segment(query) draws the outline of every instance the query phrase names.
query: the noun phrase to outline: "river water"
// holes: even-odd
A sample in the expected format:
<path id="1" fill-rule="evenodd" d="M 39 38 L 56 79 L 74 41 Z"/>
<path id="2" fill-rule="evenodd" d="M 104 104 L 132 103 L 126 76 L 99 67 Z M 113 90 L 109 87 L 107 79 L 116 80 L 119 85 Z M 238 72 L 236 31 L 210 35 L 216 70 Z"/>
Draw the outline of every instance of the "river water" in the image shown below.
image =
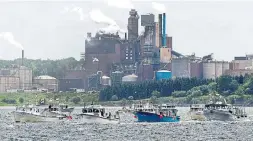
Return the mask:
<path id="1" fill-rule="evenodd" d="M 0 127 L 1 127 L 0 134 L 0 140 L 3 141 L 61 141 L 65 140 L 68 141 L 196 141 L 253 141 L 253 108 L 246 108 L 249 117 L 242 121 L 230 122 L 206 121 L 200 122 L 187 120 L 186 112 L 188 112 L 189 108 L 179 108 L 179 114 L 182 118 L 181 123 L 136 123 L 134 120 L 133 115 L 127 114 L 124 115 L 120 124 L 109 124 L 87 123 L 79 119 L 74 119 L 66 121 L 37 123 L 14 123 L 12 115 L 10 114 L 14 109 L 14 107 L 0 107 L 0 120 L 1 118 Z M 76 108 L 75 113 L 81 112 L 81 108 Z"/>

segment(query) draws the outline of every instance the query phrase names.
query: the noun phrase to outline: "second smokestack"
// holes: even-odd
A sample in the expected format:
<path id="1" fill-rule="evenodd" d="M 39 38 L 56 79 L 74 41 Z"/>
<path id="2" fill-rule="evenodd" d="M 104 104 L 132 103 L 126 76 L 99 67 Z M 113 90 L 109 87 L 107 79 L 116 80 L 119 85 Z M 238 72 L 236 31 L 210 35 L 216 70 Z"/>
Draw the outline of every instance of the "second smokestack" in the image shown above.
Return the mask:
<path id="1" fill-rule="evenodd" d="M 24 64 L 24 50 L 22 50 L 22 54 L 21 63 L 22 67 Z"/>

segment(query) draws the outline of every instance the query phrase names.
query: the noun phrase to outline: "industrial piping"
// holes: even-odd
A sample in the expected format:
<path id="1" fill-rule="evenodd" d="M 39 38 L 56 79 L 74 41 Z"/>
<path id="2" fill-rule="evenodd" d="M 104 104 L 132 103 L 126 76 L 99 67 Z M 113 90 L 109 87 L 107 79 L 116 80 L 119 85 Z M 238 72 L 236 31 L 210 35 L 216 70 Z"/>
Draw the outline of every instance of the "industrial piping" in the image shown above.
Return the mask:
<path id="1" fill-rule="evenodd" d="M 21 63 L 22 67 L 24 64 L 24 50 L 22 50 L 22 54 Z"/>
<path id="2" fill-rule="evenodd" d="M 167 14 L 163 13 L 163 47 L 166 47 L 166 15 Z"/>
<path id="3" fill-rule="evenodd" d="M 159 46 L 160 48 L 163 44 L 163 40 L 162 27 L 162 16 L 164 15 L 160 14 L 159 15 L 159 26 L 158 24 L 159 28 Z"/>

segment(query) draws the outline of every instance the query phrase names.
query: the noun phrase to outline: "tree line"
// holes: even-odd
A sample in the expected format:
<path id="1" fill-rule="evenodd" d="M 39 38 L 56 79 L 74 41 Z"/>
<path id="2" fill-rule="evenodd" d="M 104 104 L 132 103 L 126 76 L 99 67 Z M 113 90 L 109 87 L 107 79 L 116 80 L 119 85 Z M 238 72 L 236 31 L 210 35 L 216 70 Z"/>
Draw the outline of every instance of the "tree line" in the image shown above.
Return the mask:
<path id="1" fill-rule="evenodd" d="M 176 97 L 187 97 L 190 99 L 201 96 L 207 95 L 212 92 L 216 92 L 224 96 L 237 95 L 249 95 L 253 94 L 253 77 L 250 75 L 246 75 L 244 76 L 239 76 L 235 77 L 229 76 L 222 76 L 214 80 L 203 79 L 193 78 L 178 78 L 166 80 L 158 81 L 148 81 L 142 82 L 135 84 L 123 84 L 112 86 L 107 87 L 100 91 L 99 98 L 100 101 L 118 100 L 123 99 L 127 99 L 131 96 L 136 100 L 149 98 L 153 96 L 152 93 L 159 92 L 159 97 L 169 97 L 167 96 Z"/>
<path id="2" fill-rule="evenodd" d="M 54 77 L 58 79 L 64 77 L 67 71 L 70 70 L 77 69 L 81 69 L 84 61 L 82 60 L 79 61 L 72 57 L 68 58 L 56 60 L 52 60 L 48 59 L 47 60 L 37 59 L 36 60 L 30 59 L 24 59 L 24 66 L 25 66 L 32 69 L 33 71 L 33 76 L 48 75 Z M 0 68 L 9 68 L 14 67 L 21 64 L 21 59 L 16 59 L 14 60 L 0 60 Z"/>

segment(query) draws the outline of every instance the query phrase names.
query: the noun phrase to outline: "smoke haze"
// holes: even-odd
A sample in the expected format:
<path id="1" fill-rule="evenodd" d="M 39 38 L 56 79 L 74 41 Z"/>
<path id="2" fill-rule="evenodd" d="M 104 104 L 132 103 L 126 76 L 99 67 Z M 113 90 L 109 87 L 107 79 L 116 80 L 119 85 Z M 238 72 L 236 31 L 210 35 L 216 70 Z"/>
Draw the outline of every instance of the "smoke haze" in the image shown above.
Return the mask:
<path id="1" fill-rule="evenodd" d="M 115 21 L 112 19 L 103 14 L 99 9 L 92 9 L 89 14 L 90 18 L 95 22 L 100 24 L 113 25 L 117 25 Z"/>
<path id="2" fill-rule="evenodd" d="M 150 3 L 152 4 L 152 8 L 158 12 L 165 13 L 166 12 L 166 8 L 164 4 L 159 3 L 155 2 Z"/>
<path id="3" fill-rule="evenodd" d="M 10 32 L 4 32 L 0 33 L 0 38 L 1 38 L 7 41 L 11 44 L 18 48 L 23 49 L 25 49 L 23 47 L 19 42 L 15 41 L 13 34 Z"/>
<path id="4" fill-rule="evenodd" d="M 106 0 L 108 6 L 114 7 L 122 9 L 133 9 L 134 7 L 131 0 Z"/>
<path id="5" fill-rule="evenodd" d="M 83 20 L 88 16 L 84 15 L 83 9 L 81 7 L 77 7 L 73 5 L 71 8 L 67 7 L 64 8 L 64 13 L 69 12 L 76 12 L 79 16 L 80 20 Z"/>

